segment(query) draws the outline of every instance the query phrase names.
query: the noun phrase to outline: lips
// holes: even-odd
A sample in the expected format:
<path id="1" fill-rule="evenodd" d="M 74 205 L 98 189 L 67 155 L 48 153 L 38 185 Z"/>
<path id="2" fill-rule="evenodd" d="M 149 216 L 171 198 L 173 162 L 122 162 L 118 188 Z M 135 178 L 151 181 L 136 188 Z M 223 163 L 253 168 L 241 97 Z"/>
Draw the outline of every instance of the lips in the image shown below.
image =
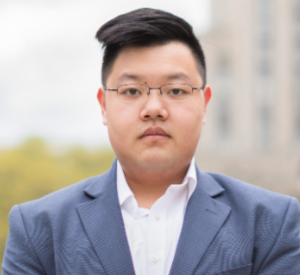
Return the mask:
<path id="1" fill-rule="evenodd" d="M 147 129 L 146 130 L 142 135 L 140 138 L 151 137 L 166 137 L 164 138 L 168 137 L 168 138 L 170 137 L 162 128 L 158 127 L 151 127 Z"/>

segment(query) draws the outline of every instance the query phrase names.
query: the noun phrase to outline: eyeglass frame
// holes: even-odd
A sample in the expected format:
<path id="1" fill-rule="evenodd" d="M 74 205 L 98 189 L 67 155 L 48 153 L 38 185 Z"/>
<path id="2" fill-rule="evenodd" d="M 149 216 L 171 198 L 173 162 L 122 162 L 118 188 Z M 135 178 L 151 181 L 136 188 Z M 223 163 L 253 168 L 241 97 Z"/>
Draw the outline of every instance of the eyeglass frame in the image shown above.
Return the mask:
<path id="1" fill-rule="evenodd" d="M 106 91 L 116 91 L 119 95 L 118 90 L 119 88 L 123 86 L 132 86 L 130 85 L 143 86 L 149 88 L 149 92 L 148 90 L 147 95 L 149 95 L 151 90 L 156 89 L 154 90 L 159 90 L 161 95 L 163 95 L 161 89 L 163 86 L 172 85 L 183 85 L 190 86 L 192 88 L 192 92 L 193 94 L 193 90 L 202 90 L 203 92 L 204 87 L 193 87 L 192 85 L 185 83 L 166 83 L 168 84 L 163 84 L 162 86 L 155 88 L 147 86 L 149 85 L 141 84 L 126 84 L 120 85 L 116 88 L 115 89 L 109 88 L 104 87 Z"/>

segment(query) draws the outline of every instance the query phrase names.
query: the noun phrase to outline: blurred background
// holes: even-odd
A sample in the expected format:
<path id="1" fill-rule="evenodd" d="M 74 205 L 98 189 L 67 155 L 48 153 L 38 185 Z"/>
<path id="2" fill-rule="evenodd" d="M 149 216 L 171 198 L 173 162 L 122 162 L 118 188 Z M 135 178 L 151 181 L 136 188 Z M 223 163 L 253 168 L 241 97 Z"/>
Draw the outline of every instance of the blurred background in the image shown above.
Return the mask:
<path id="1" fill-rule="evenodd" d="M 223 173 L 265 188 L 300 198 L 300 0 L 188 0 L 184 1 L 110 0 L 51 0 L 1 0 L 0 5 L 0 221 L 0 259 L 2 259 L 5 242 L 8 231 L 8 215 L 12 205 L 37 198 L 81 180 L 101 173 L 109 168 L 114 158 L 108 139 L 107 130 L 102 124 L 101 112 L 95 97 L 100 84 L 101 48 L 94 36 L 99 27 L 108 20 L 122 13 L 142 7 L 151 7 L 166 10 L 184 18 L 192 25 L 205 50 L 208 68 L 208 82 L 212 86 L 213 96 L 208 111 L 208 121 L 204 129 L 196 154 L 196 160 L 201 170 Z"/>
<path id="2" fill-rule="evenodd" d="M 196 156 L 200 169 L 224 173 L 270 190 L 287 194 L 300 198 L 300 22 L 300 0 L 229 0 L 225 1 L 211 0 L 210 5 L 211 24 L 208 32 L 201 36 L 207 59 L 208 69 L 208 82 L 212 85 L 213 96 L 208 111 L 208 122 L 205 128 Z"/>

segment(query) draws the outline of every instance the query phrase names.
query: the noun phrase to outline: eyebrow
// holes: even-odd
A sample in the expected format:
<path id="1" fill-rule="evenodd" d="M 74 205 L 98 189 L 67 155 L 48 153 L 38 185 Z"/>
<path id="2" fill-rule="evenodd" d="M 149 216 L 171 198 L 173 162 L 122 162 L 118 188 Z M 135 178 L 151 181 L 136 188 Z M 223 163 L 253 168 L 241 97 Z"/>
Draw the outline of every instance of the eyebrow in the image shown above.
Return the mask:
<path id="1" fill-rule="evenodd" d="M 182 72 L 177 72 L 179 73 L 174 73 L 166 76 L 165 78 L 167 81 L 178 80 L 190 80 L 190 77 L 184 73 Z M 140 81 L 144 78 L 143 77 L 135 74 L 127 73 L 123 73 L 122 75 L 118 77 L 118 81 L 131 80 Z"/>
<path id="2" fill-rule="evenodd" d="M 168 81 L 173 80 L 190 80 L 190 77 L 184 73 L 180 72 L 176 73 L 175 73 L 167 76 L 166 78 Z"/>
<path id="3" fill-rule="evenodd" d="M 137 81 L 142 79 L 142 77 L 138 75 L 129 73 L 123 73 L 122 75 L 118 77 L 118 81 L 131 80 L 137 80 Z"/>

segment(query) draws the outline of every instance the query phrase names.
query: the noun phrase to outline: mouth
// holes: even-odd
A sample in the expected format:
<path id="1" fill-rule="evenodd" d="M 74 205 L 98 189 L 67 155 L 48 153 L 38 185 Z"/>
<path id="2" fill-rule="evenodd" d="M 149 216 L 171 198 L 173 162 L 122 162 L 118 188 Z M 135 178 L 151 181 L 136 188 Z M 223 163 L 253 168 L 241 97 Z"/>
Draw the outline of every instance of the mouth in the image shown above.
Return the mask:
<path id="1" fill-rule="evenodd" d="M 151 127 L 147 129 L 146 130 L 140 137 L 140 139 L 144 139 L 148 140 L 157 141 L 167 139 L 171 138 L 170 137 L 162 128 L 158 127 Z"/>

